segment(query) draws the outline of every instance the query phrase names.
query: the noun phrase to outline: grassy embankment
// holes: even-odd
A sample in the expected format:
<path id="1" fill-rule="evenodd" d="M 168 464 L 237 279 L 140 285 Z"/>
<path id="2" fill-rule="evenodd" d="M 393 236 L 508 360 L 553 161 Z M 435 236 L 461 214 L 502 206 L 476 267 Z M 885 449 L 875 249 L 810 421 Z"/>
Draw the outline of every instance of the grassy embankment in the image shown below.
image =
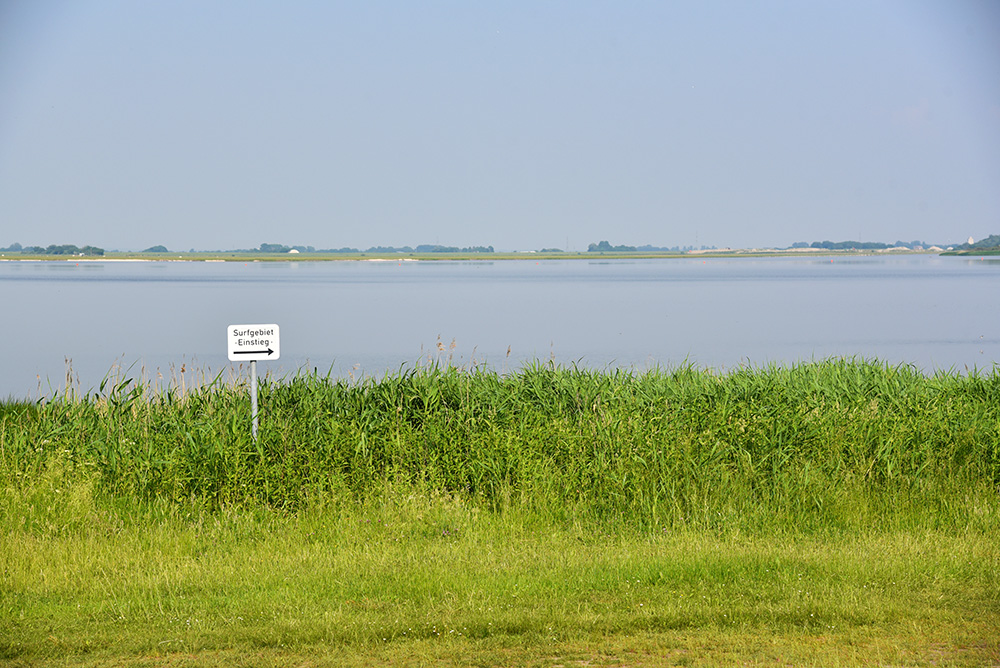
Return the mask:
<path id="1" fill-rule="evenodd" d="M 307 376 L 262 385 L 260 443 L 249 438 L 245 387 L 210 387 L 191 394 L 147 392 L 124 383 L 104 395 L 0 407 L 0 660 L 14 665 L 39 663 L 101 665 L 166 661 L 182 665 L 224 665 L 246 654 L 261 664 L 371 663 L 665 665 L 751 663 L 981 665 L 1000 660 L 1000 374 L 924 376 L 906 367 L 835 361 L 789 368 L 742 369 L 725 375 L 689 368 L 635 375 L 534 367 L 512 375 L 435 368 L 354 384 Z"/>

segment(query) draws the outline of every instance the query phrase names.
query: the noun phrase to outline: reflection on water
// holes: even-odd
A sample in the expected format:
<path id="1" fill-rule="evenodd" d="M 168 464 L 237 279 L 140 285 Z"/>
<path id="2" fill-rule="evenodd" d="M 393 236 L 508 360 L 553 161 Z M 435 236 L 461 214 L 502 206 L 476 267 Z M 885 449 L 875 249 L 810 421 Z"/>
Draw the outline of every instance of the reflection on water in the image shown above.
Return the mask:
<path id="1" fill-rule="evenodd" d="M 1000 357 L 1000 313 L 989 305 L 1000 291 L 1000 262 L 983 258 L 885 257 L 686 258 L 647 260 L 221 263 L 187 262 L 0 262 L 0 286 L 5 301 L 7 350 L 0 375 L 0 395 L 30 396 L 65 385 L 65 358 L 70 358 L 84 388 L 96 387 L 116 362 L 151 376 L 195 368 L 226 374 L 238 373 L 226 359 L 225 331 L 228 324 L 276 322 L 282 327 L 282 360 L 260 365 L 279 375 L 315 368 L 338 375 L 379 374 L 430 360 L 508 370 L 533 359 L 588 366 L 645 368 L 689 363 L 726 369 L 742 364 L 789 363 L 838 356 L 858 356 L 934 369 L 990 368 Z"/>

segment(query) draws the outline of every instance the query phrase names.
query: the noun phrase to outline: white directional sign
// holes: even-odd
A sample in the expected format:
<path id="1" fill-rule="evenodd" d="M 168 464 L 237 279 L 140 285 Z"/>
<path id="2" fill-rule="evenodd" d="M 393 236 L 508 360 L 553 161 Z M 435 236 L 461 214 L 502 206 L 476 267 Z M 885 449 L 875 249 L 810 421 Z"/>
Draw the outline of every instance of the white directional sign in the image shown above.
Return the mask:
<path id="1" fill-rule="evenodd" d="M 228 360 L 235 361 L 276 360 L 280 357 L 279 334 L 279 328 L 277 324 L 251 324 L 247 325 L 231 325 L 227 327 Z"/>

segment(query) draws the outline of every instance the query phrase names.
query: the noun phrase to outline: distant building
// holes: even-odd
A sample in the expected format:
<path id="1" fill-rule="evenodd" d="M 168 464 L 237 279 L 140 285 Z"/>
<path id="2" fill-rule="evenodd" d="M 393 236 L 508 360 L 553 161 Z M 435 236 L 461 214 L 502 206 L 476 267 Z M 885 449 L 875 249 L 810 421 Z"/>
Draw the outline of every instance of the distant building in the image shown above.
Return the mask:
<path id="1" fill-rule="evenodd" d="M 298 254 L 301 252 L 298 250 L 293 248 L 288 251 L 289 254 Z"/>

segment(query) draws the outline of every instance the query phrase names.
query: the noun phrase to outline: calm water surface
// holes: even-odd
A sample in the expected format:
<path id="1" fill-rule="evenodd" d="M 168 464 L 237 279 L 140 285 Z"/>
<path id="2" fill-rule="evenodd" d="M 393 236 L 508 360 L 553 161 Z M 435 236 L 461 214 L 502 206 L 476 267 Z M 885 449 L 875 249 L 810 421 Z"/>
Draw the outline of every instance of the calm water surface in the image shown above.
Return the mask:
<path id="1" fill-rule="evenodd" d="M 902 256 L 834 258 L 803 257 L 702 259 L 439 262 L 299 262 L 251 263 L 151 262 L 0 262 L 0 292 L 4 299 L 5 348 L 0 365 L 0 396 L 33 397 L 65 388 L 68 358 L 83 390 L 95 387 L 112 368 L 131 368 L 130 376 L 178 378 L 180 368 L 240 374 L 226 359 L 226 328 L 228 324 L 277 323 L 281 328 L 281 360 L 259 366 L 280 376 L 307 367 L 342 375 L 378 374 L 435 359 L 461 365 L 481 363 L 502 371 L 534 359 L 601 368 L 612 366 L 640 369 L 689 363 L 723 369 L 745 364 L 791 363 L 837 356 L 860 356 L 916 365 L 923 370 L 989 368 L 1000 359 L 1000 261 L 978 258 Z"/>

